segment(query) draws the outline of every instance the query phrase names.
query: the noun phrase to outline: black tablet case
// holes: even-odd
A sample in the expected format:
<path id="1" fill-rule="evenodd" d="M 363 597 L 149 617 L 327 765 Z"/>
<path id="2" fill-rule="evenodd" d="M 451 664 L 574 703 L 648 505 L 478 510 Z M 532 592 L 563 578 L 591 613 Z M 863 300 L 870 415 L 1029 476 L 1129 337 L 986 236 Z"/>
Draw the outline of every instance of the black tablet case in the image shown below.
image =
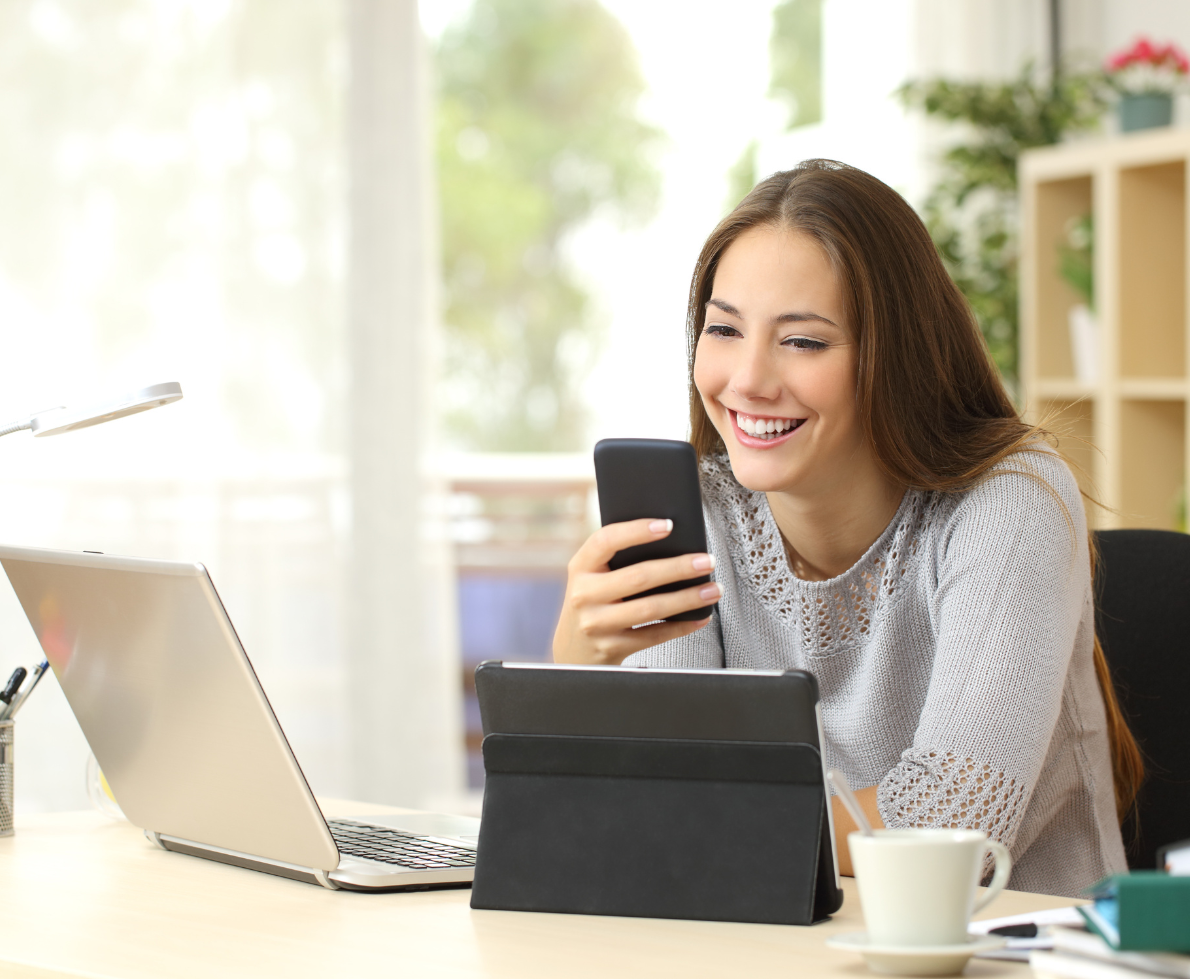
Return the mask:
<path id="1" fill-rule="evenodd" d="M 833 913 L 841 905 L 825 819 L 825 793 L 816 732 L 798 740 L 775 740 L 762 710 L 749 716 L 738 697 L 733 709 L 716 712 L 714 675 L 652 672 L 525 670 L 483 663 L 476 675 L 486 734 L 483 749 L 487 778 L 471 906 L 475 908 L 797 924 L 809 924 Z M 738 677 L 734 680 L 809 685 L 816 702 L 816 683 L 808 673 L 791 672 L 779 677 Z M 655 710 L 661 684 L 677 687 L 672 717 Z M 612 687 L 622 716 L 607 716 Z M 642 715 L 645 700 L 655 709 Z"/>

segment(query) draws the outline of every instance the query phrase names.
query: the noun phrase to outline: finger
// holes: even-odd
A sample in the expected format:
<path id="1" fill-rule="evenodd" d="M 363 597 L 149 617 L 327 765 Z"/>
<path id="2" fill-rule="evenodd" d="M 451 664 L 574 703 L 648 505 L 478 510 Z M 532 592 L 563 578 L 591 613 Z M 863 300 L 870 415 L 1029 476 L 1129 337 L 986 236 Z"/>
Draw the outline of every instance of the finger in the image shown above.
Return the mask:
<path id="1" fill-rule="evenodd" d="M 613 571 L 581 574 L 573 580 L 572 597 L 576 604 L 606 604 L 620 601 L 656 587 L 707 575 L 716 566 L 713 554 L 683 554 L 676 557 L 641 562 Z"/>
<path id="2" fill-rule="evenodd" d="M 643 518 L 638 520 L 609 524 L 596 531 L 584 542 L 570 562 L 570 570 L 589 571 L 604 569 L 615 553 L 628 547 L 662 539 L 669 535 L 673 527 L 672 520 Z"/>
<path id="3" fill-rule="evenodd" d="M 625 602 L 594 605 L 581 611 L 579 618 L 579 628 L 584 634 L 595 640 L 684 612 L 714 604 L 722 595 L 722 588 L 716 581 L 672 592 L 657 594 Z"/>
<path id="4" fill-rule="evenodd" d="M 625 658 L 637 652 L 665 642 L 691 634 L 706 626 L 710 621 L 710 617 L 702 620 L 675 622 L 661 622 L 620 633 L 606 638 L 595 644 L 593 662 L 598 665 L 620 665 Z"/>

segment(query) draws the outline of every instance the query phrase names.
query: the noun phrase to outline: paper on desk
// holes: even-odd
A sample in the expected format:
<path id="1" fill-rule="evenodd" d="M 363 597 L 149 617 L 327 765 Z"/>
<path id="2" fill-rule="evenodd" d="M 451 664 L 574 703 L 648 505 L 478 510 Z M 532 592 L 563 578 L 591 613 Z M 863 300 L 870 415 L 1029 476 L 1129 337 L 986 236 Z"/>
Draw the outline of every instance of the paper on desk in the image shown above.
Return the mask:
<path id="1" fill-rule="evenodd" d="M 1040 932 L 1036 938 L 1008 938 L 1007 943 L 1003 948 L 977 953 L 977 957 L 1027 962 L 1031 950 L 1052 950 L 1054 942 L 1051 936 L 1040 930 L 1053 925 L 1062 925 L 1083 928 L 1083 920 L 1074 906 L 1071 906 L 972 922 L 968 930 L 974 934 L 987 934 L 991 929 L 1010 925 L 1031 923 L 1038 926 Z"/>

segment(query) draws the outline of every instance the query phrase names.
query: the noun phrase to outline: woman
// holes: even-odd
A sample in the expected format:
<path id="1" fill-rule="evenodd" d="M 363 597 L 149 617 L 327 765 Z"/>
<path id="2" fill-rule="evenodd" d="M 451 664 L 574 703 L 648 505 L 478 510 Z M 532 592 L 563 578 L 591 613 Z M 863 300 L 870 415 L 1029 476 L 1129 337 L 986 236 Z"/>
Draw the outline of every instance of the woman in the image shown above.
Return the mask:
<path id="1" fill-rule="evenodd" d="M 715 230 L 702 250 L 691 286 L 689 313 L 692 441 L 699 455 L 710 552 L 608 571 L 607 560 L 619 549 L 666 535 L 667 522 L 642 520 L 604 527 L 574 557 L 553 647 L 556 661 L 674 667 L 801 668 L 817 676 L 822 698 L 828 764 L 845 772 L 873 821 L 888 826 L 973 826 L 1006 843 L 1015 861 L 1011 887 L 1069 896 L 1126 865 L 1118 825 L 1140 782 L 1140 756 L 1118 708 L 1094 633 L 1090 559 L 1084 511 L 1076 481 L 1040 431 L 1022 423 L 991 364 L 969 308 L 948 276 L 922 223 L 901 197 L 867 173 L 833 162 L 812 161 L 763 181 Z M 624 602 L 654 585 L 693 577 L 714 567 L 715 583 Z M 709 621 L 665 623 L 657 619 L 718 601 Z M 840 859 L 850 866 L 843 833 L 851 824 L 835 806 Z"/>

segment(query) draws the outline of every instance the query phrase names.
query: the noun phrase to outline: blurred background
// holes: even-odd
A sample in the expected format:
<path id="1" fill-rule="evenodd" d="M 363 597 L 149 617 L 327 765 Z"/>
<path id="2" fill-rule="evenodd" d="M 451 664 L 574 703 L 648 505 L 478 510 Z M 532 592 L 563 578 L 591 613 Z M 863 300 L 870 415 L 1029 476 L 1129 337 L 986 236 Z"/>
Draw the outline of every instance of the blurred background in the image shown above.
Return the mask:
<path id="1" fill-rule="evenodd" d="M 810 157 L 834 157 L 868 170 L 898 189 L 922 214 L 975 311 L 1010 390 L 1029 408 L 1029 345 L 1021 340 L 1021 201 L 1016 159 L 1030 148 L 1126 139 L 1118 105 L 1129 93 L 1103 66 L 1140 37 L 1190 45 L 1190 6 L 1179 0 L 732 0 L 397 0 L 0 0 L 0 424 L 52 405 L 84 403 L 158 381 L 179 380 L 186 398 L 174 406 L 56 439 L 12 435 L 0 442 L 0 542 L 196 561 L 207 565 L 316 794 L 476 812 L 483 778 L 470 670 L 483 658 L 546 659 L 570 554 L 597 522 L 589 455 L 605 436 L 686 437 L 685 300 L 694 260 L 708 231 L 760 178 Z M 19 715 L 16 805 L 25 812 L 85 807 L 86 744 L 51 676 Z M 10 587 L 0 585 L 0 671 L 37 662 L 41 652 Z M 1085 271 L 1095 238 L 1077 207 L 1060 224 L 1063 285 L 1095 307 Z M 1175 131 L 1190 124 L 1184 72 L 1155 63 Z M 1066 356 L 1059 408 L 1083 403 L 1095 381 Z M 1138 522 L 1184 529 L 1184 501 Z M 1184 473 L 1184 402 L 1173 423 Z"/>

